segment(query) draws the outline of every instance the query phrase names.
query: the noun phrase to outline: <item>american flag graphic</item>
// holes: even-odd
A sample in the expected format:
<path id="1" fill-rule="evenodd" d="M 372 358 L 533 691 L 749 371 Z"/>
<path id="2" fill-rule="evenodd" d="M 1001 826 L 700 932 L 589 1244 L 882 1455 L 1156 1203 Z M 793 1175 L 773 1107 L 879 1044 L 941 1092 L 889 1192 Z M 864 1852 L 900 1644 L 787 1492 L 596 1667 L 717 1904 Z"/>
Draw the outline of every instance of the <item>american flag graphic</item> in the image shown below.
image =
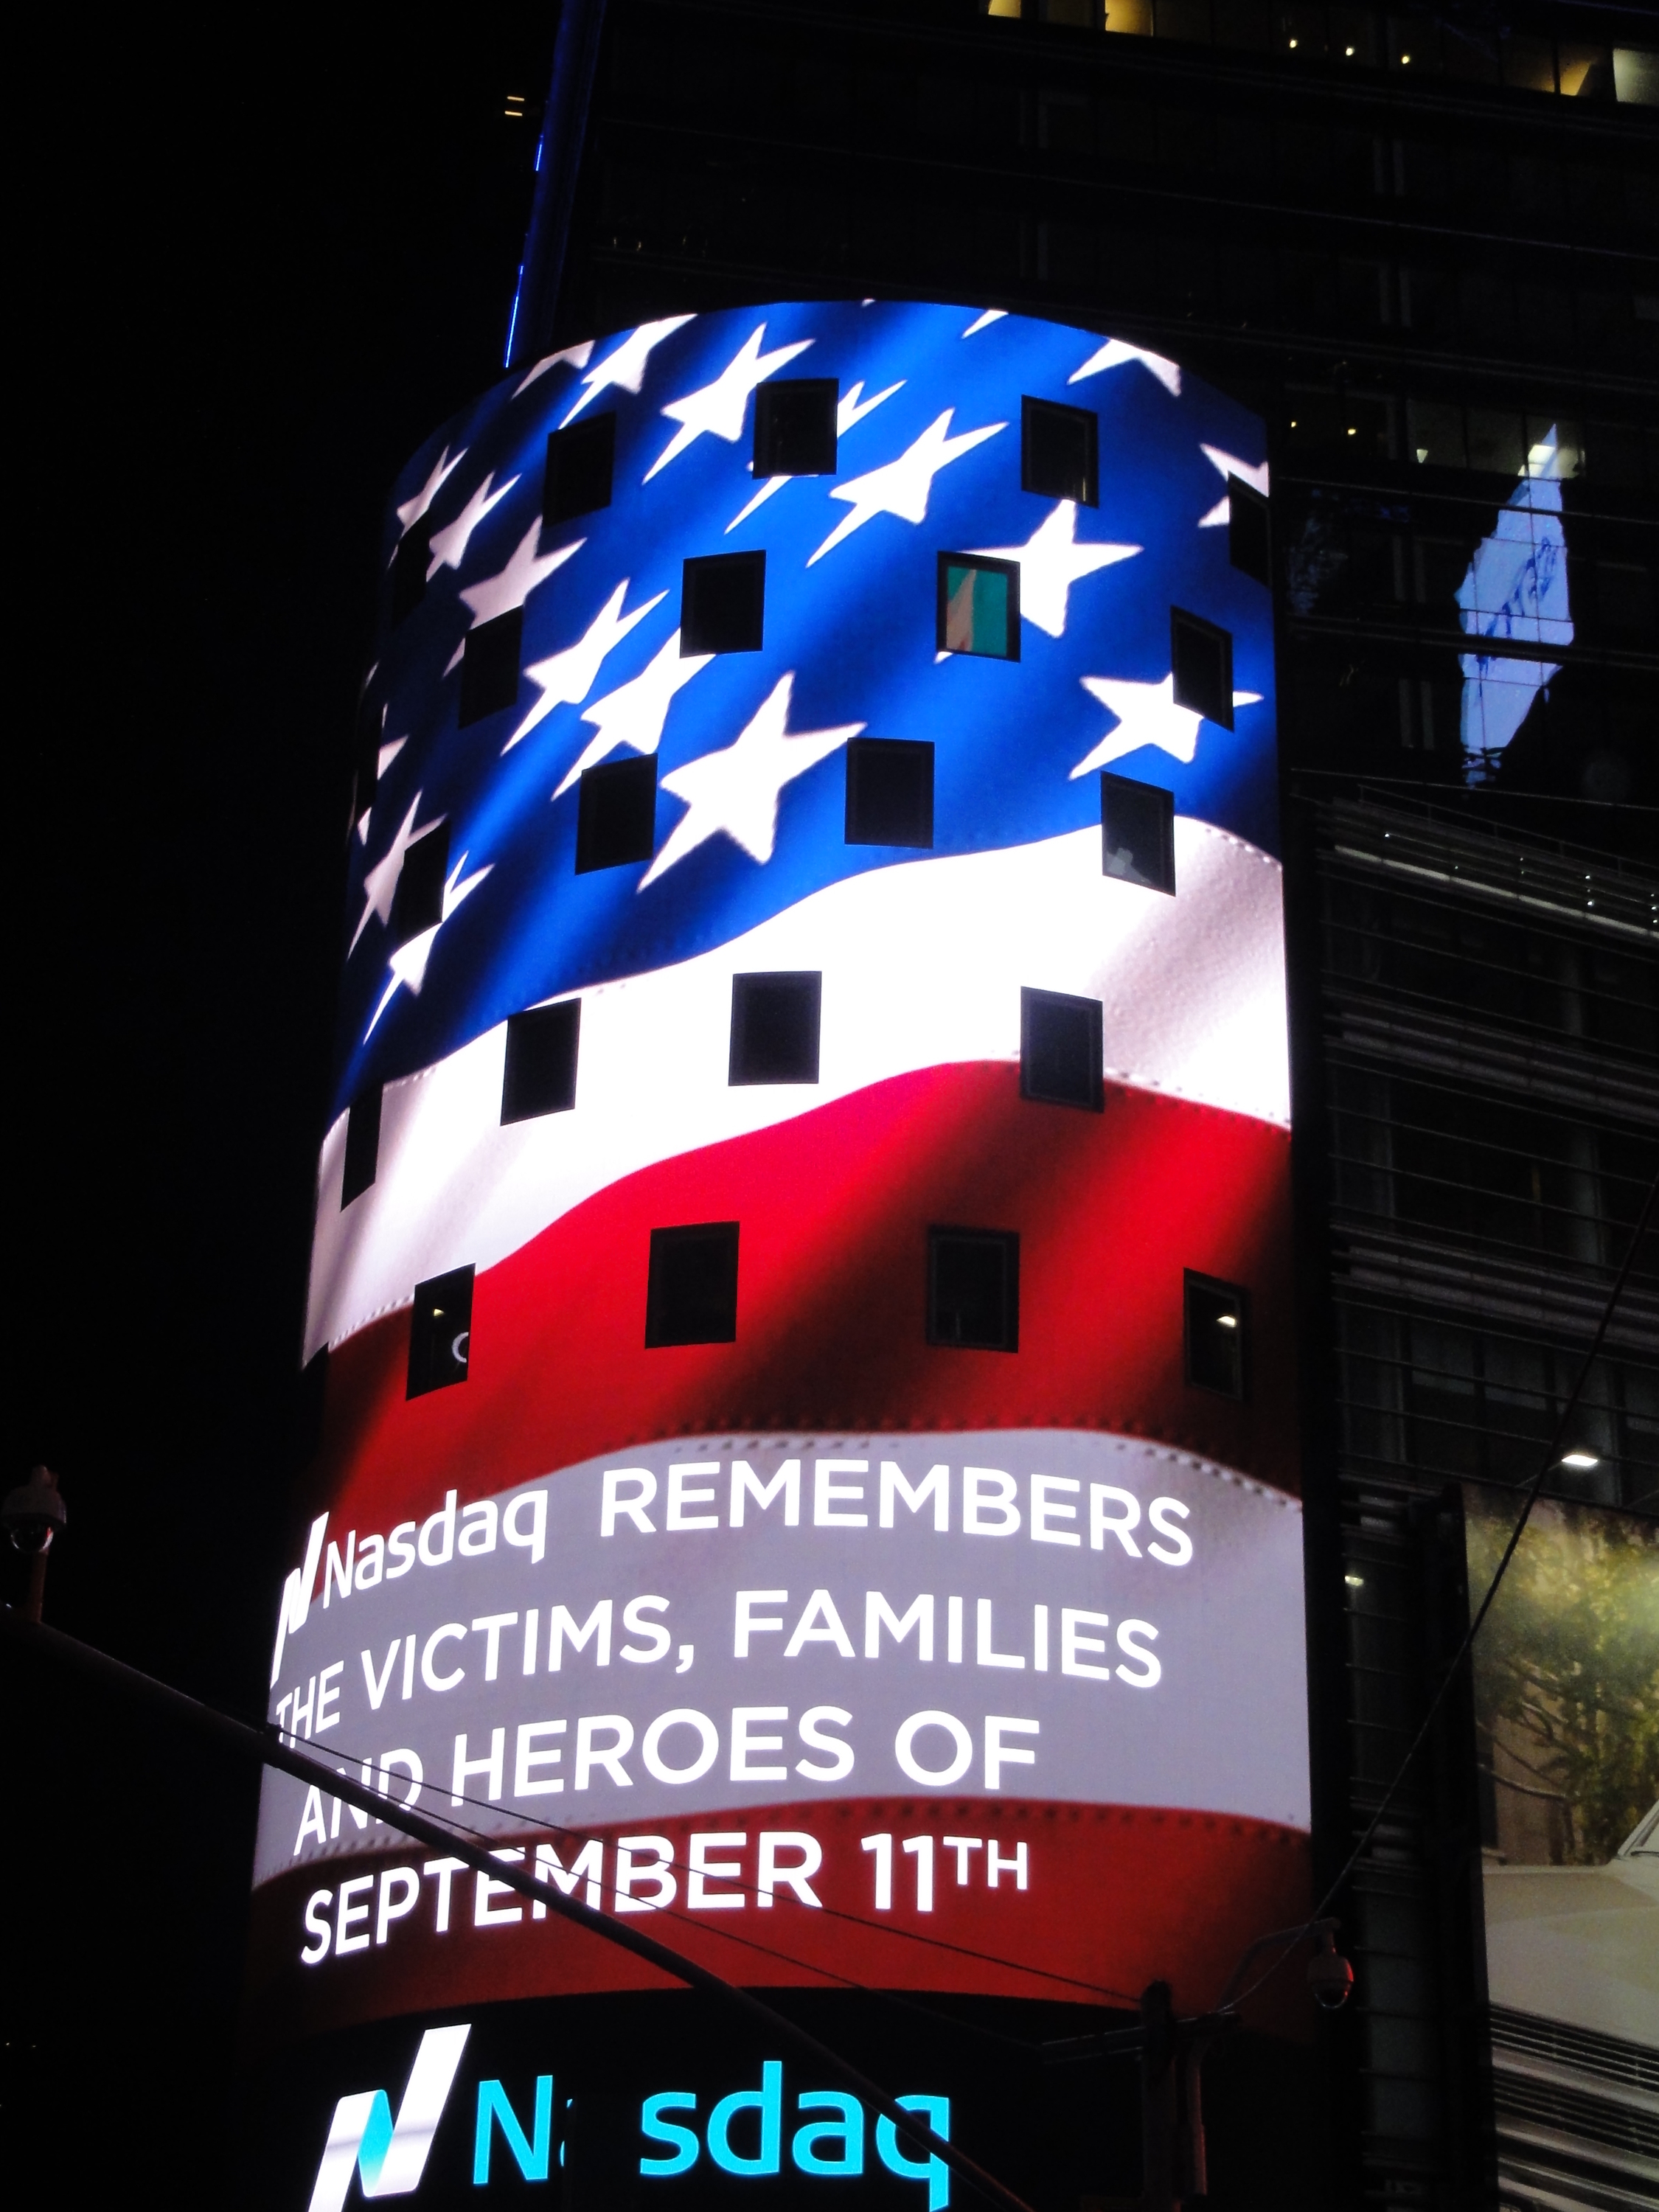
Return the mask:
<path id="1" fill-rule="evenodd" d="M 273 1673 L 276 1722 L 404 1790 L 414 1771 L 528 1852 L 538 1817 L 586 1823 L 592 1895 L 625 1911 L 644 1844 L 692 1851 L 696 1818 L 795 1836 L 842 1920 L 798 1913 L 790 1966 L 718 1959 L 738 1978 L 811 1978 L 811 1958 L 891 1982 L 1058 1995 L 1067 1975 L 1131 1994 L 1160 1972 L 1208 2002 L 1241 1943 L 1297 1911 L 1307 1821 L 1288 1188 L 1289 1114 L 1269 592 L 1230 557 L 1230 495 L 1267 488 L 1262 423 L 1165 358 L 1110 337 L 962 307 L 870 301 L 786 304 L 670 319 L 563 351 L 496 387 L 414 458 L 392 496 L 380 654 L 364 690 L 333 1119 L 321 1155 L 306 1352 L 328 1352 L 324 1437 Z M 335 1876 L 396 1848 L 271 1779 L 262 1830 L 257 1950 L 294 2016 L 337 2018 L 511 1990 L 631 1985 L 641 1972 L 551 1921 L 513 1957 L 448 1899 L 351 1990 L 293 1966 L 306 1898 L 308 1966 L 338 1954 Z M 939 1670 L 868 1723 L 871 1752 L 753 1759 L 738 1712 L 836 1712 L 860 1744 L 848 1659 L 887 1650 L 864 1547 L 886 1529 L 921 1590 L 923 1532 L 978 1534 L 994 1597 L 939 1579 L 907 1650 Z M 575 1696 L 641 1574 L 684 1671 L 659 1690 L 643 1662 L 594 1675 L 606 1712 L 494 1712 L 509 1682 Z M 1093 1825 L 1053 1833 L 990 1888 L 963 1838 L 891 1857 L 905 1821 L 980 1821 L 975 1849 L 1066 1804 Z M 760 410 L 830 429 L 833 472 L 756 474 Z M 1194 1282 L 1235 1297 L 1236 1386 L 1193 1363 Z M 1153 1595 L 1048 1603 L 1048 1564 L 1079 1576 L 1139 1573 Z M 1222 689 L 1199 708 L 1178 666 L 1180 622 L 1216 647 Z M 953 1717 L 942 1675 L 978 1656 L 1001 1716 Z M 981 1956 L 975 1967 L 891 1934 L 902 1901 Z M 1115 1718 L 1009 1700 L 1111 1679 Z M 515 1796 L 512 1730 L 523 1721 L 560 1778 Z M 1109 1620 L 1137 1632 L 1188 1590 L 1188 1628 L 1110 1644 Z M 332 1738 L 306 1683 L 337 1659 Z M 765 1548 L 811 1529 L 822 1548 L 793 1567 Z M 716 1944 L 724 1914 L 672 1938 Z"/>

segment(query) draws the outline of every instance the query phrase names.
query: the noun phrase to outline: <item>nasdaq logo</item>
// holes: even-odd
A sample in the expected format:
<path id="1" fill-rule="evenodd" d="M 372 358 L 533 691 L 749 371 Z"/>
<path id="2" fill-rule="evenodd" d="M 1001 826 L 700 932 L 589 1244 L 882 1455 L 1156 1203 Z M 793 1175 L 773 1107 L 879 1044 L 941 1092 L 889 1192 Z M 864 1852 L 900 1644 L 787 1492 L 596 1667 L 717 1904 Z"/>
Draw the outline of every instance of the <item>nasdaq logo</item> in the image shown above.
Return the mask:
<path id="1" fill-rule="evenodd" d="M 343 2096 L 337 2103 L 309 2203 L 308 2212 L 342 2212 L 355 2168 L 365 2200 L 408 2195 L 418 2189 L 471 2029 L 469 2024 L 428 2030 L 422 2037 L 394 2123 L 386 2091 L 379 2088 Z"/>

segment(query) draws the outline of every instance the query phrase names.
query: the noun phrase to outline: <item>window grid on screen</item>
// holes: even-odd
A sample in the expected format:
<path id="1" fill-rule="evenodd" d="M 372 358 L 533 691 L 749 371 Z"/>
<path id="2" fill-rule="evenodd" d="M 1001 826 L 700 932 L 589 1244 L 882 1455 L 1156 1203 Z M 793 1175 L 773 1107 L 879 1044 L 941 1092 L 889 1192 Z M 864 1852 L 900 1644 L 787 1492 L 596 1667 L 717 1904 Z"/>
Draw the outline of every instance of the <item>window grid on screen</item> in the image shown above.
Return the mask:
<path id="1" fill-rule="evenodd" d="M 975 554 L 941 552 L 938 560 L 937 650 L 1015 661 L 1020 658 L 1019 562 Z"/>
<path id="2" fill-rule="evenodd" d="M 418 1284 L 412 1301 L 406 1395 L 410 1399 L 465 1382 L 468 1379 L 475 1270 L 469 1265 Z"/>

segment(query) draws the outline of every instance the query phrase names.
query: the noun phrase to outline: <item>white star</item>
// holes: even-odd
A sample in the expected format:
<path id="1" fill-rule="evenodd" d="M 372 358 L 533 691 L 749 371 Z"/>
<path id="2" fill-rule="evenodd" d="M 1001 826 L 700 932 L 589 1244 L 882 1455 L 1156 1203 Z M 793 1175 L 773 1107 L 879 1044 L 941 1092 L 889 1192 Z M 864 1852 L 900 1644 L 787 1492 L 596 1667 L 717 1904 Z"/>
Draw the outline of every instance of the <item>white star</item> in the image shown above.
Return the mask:
<path id="1" fill-rule="evenodd" d="M 418 791 L 385 857 L 364 875 L 365 908 L 354 933 L 348 956 L 355 950 L 372 913 L 384 924 L 388 922 L 407 848 L 446 818 L 441 816 L 416 828 L 414 823 L 422 793 Z"/>
<path id="2" fill-rule="evenodd" d="M 864 729 L 863 723 L 833 729 L 789 734 L 787 727 L 793 678 L 793 672 L 783 676 L 732 744 L 682 765 L 661 778 L 664 787 L 687 802 L 688 809 L 641 882 L 641 890 L 696 848 L 718 833 L 728 836 L 758 863 L 769 862 L 774 848 L 781 788 Z"/>
<path id="3" fill-rule="evenodd" d="M 1158 684 L 1091 677 L 1080 678 L 1085 688 L 1117 719 L 1114 726 L 1071 773 L 1072 781 L 1147 744 L 1158 746 L 1185 763 L 1194 760 L 1201 715 L 1174 703 L 1172 674 Z M 1231 701 L 1235 707 L 1259 702 L 1261 695 L 1234 691 Z"/>
<path id="4" fill-rule="evenodd" d="M 535 363 L 511 395 L 515 399 L 543 375 L 557 365 L 568 363 L 579 369 L 586 368 L 593 350 L 594 341 L 586 341 L 544 357 Z"/>
<path id="5" fill-rule="evenodd" d="M 661 414 L 681 425 L 641 481 L 647 483 L 699 436 L 708 432 L 732 444 L 740 439 L 750 392 L 779 368 L 810 348 L 811 338 L 763 355 L 758 351 L 766 330 L 763 321 L 750 335 L 741 349 L 712 385 L 664 405 Z"/>
<path id="6" fill-rule="evenodd" d="M 862 399 L 863 380 L 856 381 L 838 400 L 836 428 L 838 440 L 904 386 L 902 379 L 866 401 Z M 752 498 L 726 527 L 727 535 L 762 504 L 793 479 L 785 475 L 764 479 Z"/>
<path id="7" fill-rule="evenodd" d="M 516 475 L 492 492 L 494 479 L 492 471 L 472 495 L 456 520 L 432 535 L 430 544 L 432 556 L 426 575 L 429 582 L 442 565 L 459 569 L 465 556 L 470 538 L 480 524 L 520 480 Z"/>
<path id="8" fill-rule="evenodd" d="M 544 556 L 536 550 L 542 526 L 539 521 L 533 523 L 501 572 L 460 592 L 459 597 L 471 611 L 471 629 L 522 606 L 532 592 L 580 550 L 586 541 L 580 538 Z M 462 659 L 465 641 L 464 637 L 446 668 L 447 675 Z"/>
<path id="9" fill-rule="evenodd" d="M 612 386 L 636 395 L 641 390 L 649 356 L 656 345 L 695 318 L 684 314 L 643 325 L 626 335 L 617 347 L 582 379 L 585 389 L 560 426 L 565 427 L 603 390 Z"/>
<path id="10" fill-rule="evenodd" d="M 542 696 L 502 747 L 503 753 L 510 750 L 560 703 L 577 704 L 586 698 L 603 659 L 667 594 L 660 592 L 625 617 L 620 612 L 630 580 L 625 578 L 617 587 L 580 639 L 562 651 L 528 667 L 525 672 L 542 688 Z"/>
<path id="11" fill-rule="evenodd" d="M 581 719 L 596 726 L 598 735 L 590 740 L 553 795 L 557 799 L 579 780 L 584 772 L 621 744 L 642 755 L 655 752 L 659 743 L 670 704 L 678 690 L 709 664 L 714 655 L 680 656 L 680 631 L 677 629 L 643 672 L 587 708 Z"/>
<path id="12" fill-rule="evenodd" d="M 365 1043 L 400 985 L 419 996 L 438 930 L 476 886 L 492 871 L 490 863 L 462 881 L 460 878 L 467 856 L 465 851 L 446 882 L 440 921 L 395 950 L 389 963 L 390 980 L 364 1034 Z"/>
<path id="13" fill-rule="evenodd" d="M 990 307 L 980 314 L 961 334 L 964 339 L 976 334 L 1007 315 L 1008 311 Z"/>
<path id="14" fill-rule="evenodd" d="M 376 795 L 389 768 L 406 745 L 408 739 L 407 736 L 380 744 L 378 750 L 376 770 Z M 367 846 L 374 810 L 372 802 L 358 819 L 357 829 L 360 843 Z"/>
<path id="15" fill-rule="evenodd" d="M 1003 422 L 952 437 L 946 435 L 955 410 L 946 409 L 898 458 L 879 468 L 831 489 L 831 497 L 849 503 L 852 508 L 810 557 L 810 567 L 858 528 L 879 514 L 890 514 L 916 525 L 926 519 L 933 478 L 946 465 L 1007 427 Z"/>
<path id="16" fill-rule="evenodd" d="M 1127 362 L 1139 362 L 1174 396 L 1180 397 L 1182 372 L 1177 364 L 1157 354 L 1118 339 L 1110 339 L 1085 362 L 1067 380 L 1072 385 L 1103 371 Z"/>
<path id="17" fill-rule="evenodd" d="M 1232 474 L 1249 484 L 1265 497 L 1269 491 L 1269 465 L 1266 461 L 1258 466 L 1249 464 L 1216 447 L 1205 444 L 1200 447 L 1206 457 L 1224 478 Z M 1224 493 L 1220 501 L 1200 518 L 1197 527 L 1223 526 L 1231 521 L 1230 500 Z"/>
<path id="18" fill-rule="evenodd" d="M 1020 562 L 1020 613 L 1055 639 L 1065 631 L 1069 590 L 1073 582 L 1090 574 L 1141 552 L 1142 547 L 1105 543 L 1077 544 L 1074 538 L 1076 502 L 1061 500 L 1024 547 L 971 549 L 990 557 Z"/>
<path id="19" fill-rule="evenodd" d="M 467 449 L 463 448 L 451 459 L 446 446 L 422 490 L 396 509 L 404 535 L 426 514 L 437 491 L 465 457 Z"/>

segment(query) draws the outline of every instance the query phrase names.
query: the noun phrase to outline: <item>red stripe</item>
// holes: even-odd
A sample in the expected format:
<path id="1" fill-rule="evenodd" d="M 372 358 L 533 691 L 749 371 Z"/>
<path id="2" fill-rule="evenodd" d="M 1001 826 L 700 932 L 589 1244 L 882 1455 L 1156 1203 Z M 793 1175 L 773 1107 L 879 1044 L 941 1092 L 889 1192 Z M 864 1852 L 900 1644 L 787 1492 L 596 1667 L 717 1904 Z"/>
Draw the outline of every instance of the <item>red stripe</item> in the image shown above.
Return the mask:
<path id="1" fill-rule="evenodd" d="M 744 1809 L 581 1832 L 605 1838 L 604 1908 L 612 1910 L 613 1837 L 645 1829 L 671 1841 L 679 1872 L 676 1906 L 630 1922 L 732 1980 L 757 1986 L 826 1986 L 823 1975 L 859 1985 L 1129 2004 L 1153 1978 L 1169 1979 L 1178 2009 L 1198 2013 L 1216 2003 L 1240 1954 L 1265 1929 L 1296 1925 L 1310 1908 L 1308 1838 L 1272 1824 L 1217 1814 L 1001 1801 L 867 1801 Z M 316 1863 L 262 1887 L 254 1896 L 248 1984 L 258 2034 L 272 2041 L 399 2014 L 517 1998 L 677 1986 L 600 1938 L 555 1919 L 477 1929 L 473 1875 L 455 1876 L 447 1934 L 435 1934 L 435 1884 L 428 1877 L 415 1910 L 390 1929 L 388 1943 L 307 1967 L 298 1964 L 307 1898 L 394 1863 L 420 1870 L 429 1855 L 412 1846 L 400 1853 Z M 685 1911 L 688 1838 L 729 1830 L 746 1837 L 746 1849 L 715 1846 L 708 1858 L 736 1856 L 752 1885 L 757 1836 L 763 1828 L 811 1831 L 821 1840 L 824 1864 L 810 1885 L 826 1911 L 814 1911 L 782 1891 L 774 1906 L 696 1912 Z M 975 1836 L 1010 1860 L 1025 1844 L 1028 1887 L 1022 1894 L 1006 1872 L 988 1889 L 984 1849 L 967 1856 L 969 1886 L 960 1888 L 944 1835 Z M 1306 2032 L 1300 1965 L 1281 1972 L 1250 2021 L 1291 2035 Z M 861 1839 L 884 1832 L 894 1842 L 894 1908 L 880 1915 L 872 1909 L 873 1863 Z M 934 1911 L 915 1911 L 915 1861 L 902 1843 L 921 1834 L 934 1838 Z M 908 1937 L 903 1929 L 1015 1965 L 1000 1965 Z M 568 1863 L 578 1844 L 559 1838 L 560 1857 Z M 520 1901 L 507 1893 L 491 1901 L 506 1911 Z M 736 1937 L 785 1955 L 770 1958 Z"/>
<path id="2" fill-rule="evenodd" d="M 1100 1115 L 1022 1102 L 1014 1066 L 967 1063 L 902 1075 L 771 1128 L 652 1166 L 593 1196 L 477 1279 L 468 1382 L 406 1402 L 407 1311 L 367 1327 L 331 1355 L 324 1450 L 309 1496 L 362 1528 L 429 1510 L 449 1486 L 485 1495 L 589 1457 L 670 1437 L 773 1431 L 826 1434 L 1025 1427 L 1084 1428 L 1153 1437 L 1296 1492 L 1288 1133 L 1249 1117 L 1115 1085 Z M 925 1231 L 934 1222 L 1018 1231 L 1021 1238 L 1019 1352 L 1013 1354 L 931 1348 L 925 1343 Z M 655 1226 L 736 1218 L 742 1224 L 737 1342 L 646 1351 L 643 1342 L 648 1237 Z M 1182 1277 L 1186 1267 L 1245 1285 L 1252 1294 L 1253 1389 L 1247 1406 L 1187 1386 L 1182 1368 Z"/>

